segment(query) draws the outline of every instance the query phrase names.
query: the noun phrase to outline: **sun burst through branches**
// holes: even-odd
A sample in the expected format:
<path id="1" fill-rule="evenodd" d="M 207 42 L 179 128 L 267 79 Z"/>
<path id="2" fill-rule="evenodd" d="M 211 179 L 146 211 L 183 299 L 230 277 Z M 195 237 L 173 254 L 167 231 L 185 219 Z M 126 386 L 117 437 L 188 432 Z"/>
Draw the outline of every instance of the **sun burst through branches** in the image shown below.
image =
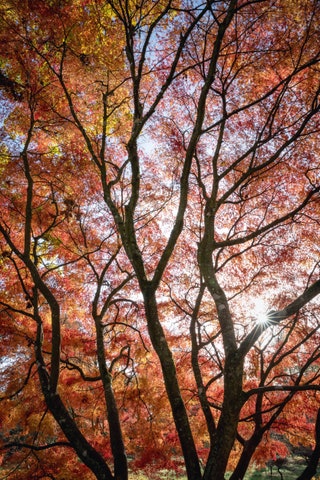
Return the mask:
<path id="1" fill-rule="evenodd" d="M 268 313 L 269 309 L 268 309 L 264 300 L 265 299 L 259 298 L 254 299 L 253 314 L 256 324 L 262 326 L 260 327 L 265 327 L 270 323 L 270 319 Z"/>

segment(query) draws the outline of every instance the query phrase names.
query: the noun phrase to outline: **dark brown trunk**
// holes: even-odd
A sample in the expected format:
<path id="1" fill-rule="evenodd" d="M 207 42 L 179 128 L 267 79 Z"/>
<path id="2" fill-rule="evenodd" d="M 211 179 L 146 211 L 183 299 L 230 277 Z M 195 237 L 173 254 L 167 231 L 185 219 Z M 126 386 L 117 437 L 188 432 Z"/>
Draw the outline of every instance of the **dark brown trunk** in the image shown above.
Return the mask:
<path id="1" fill-rule="evenodd" d="M 104 349 L 103 329 L 99 318 L 95 318 L 96 330 L 97 348 L 98 364 L 104 390 L 105 402 L 106 400 L 107 413 L 110 436 L 111 447 L 114 460 L 114 472 L 115 480 L 128 480 L 128 470 L 127 461 L 120 423 L 119 414 L 112 386 L 112 381 L 111 376 L 106 366 L 106 361 Z"/>
<path id="2" fill-rule="evenodd" d="M 229 480 L 242 480 L 246 473 L 250 463 L 252 456 L 260 442 L 263 435 L 262 430 L 260 434 L 253 434 L 251 438 L 245 444 L 239 460 L 236 467 Z"/>
<path id="3" fill-rule="evenodd" d="M 151 292 L 146 289 L 144 293 L 146 315 L 150 337 L 154 348 L 159 358 L 161 365 L 167 393 L 171 407 L 173 418 L 175 423 L 184 457 L 188 480 L 201 480 L 201 475 L 200 466 L 187 414 L 180 390 L 176 374 L 176 370 L 172 354 L 169 348 L 161 325 L 158 317 L 157 308 L 157 304 L 154 292 Z"/>
<path id="4" fill-rule="evenodd" d="M 243 359 L 239 358 L 236 352 L 226 358 L 224 373 L 224 383 L 225 387 L 223 404 L 221 413 L 214 439 L 209 455 L 203 478 L 203 480 L 224 480 L 226 470 L 229 457 L 236 438 L 240 411 L 243 404 L 242 389 Z"/>
<path id="5" fill-rule="evenodd" d="M 114 480 L 114 477 L 102 456 L 88 443 L 69 414 L 58 394 L 51 395 L 49 392 L 45 396 L 46 404 L 68 440 L 78 456 L 81 460 L 94 474 L 98 480 Z"/>
<path id="6" fill-rule="evenodd" d="M 320 454 L 320 408 L 318 411 L 315 429 L 316 444 L 306 468 L 302 473 L 297 479 L 298 480 L 311 480 L 317 472 L 317 467 L 319 462 Z"/>
<path id="7" fill-rule="evenodd" d="M 50 378 L 45 366 L 42 356 L 40 346 L 40 341 L 36 347 L 36 357 L 38 368 L 38 373 L 42 390 L 47 407 L 60 427 L 65 436 L 81 461 L 91 470 L 98 480 L 115 480 L 110 470 L 102 456 L 92 447 L 84 437 L 66 408 L 61 398 L 57 393 L 50 390 Z M 41 326 L 38 327 L 38 339 L 41 335 Z"/>

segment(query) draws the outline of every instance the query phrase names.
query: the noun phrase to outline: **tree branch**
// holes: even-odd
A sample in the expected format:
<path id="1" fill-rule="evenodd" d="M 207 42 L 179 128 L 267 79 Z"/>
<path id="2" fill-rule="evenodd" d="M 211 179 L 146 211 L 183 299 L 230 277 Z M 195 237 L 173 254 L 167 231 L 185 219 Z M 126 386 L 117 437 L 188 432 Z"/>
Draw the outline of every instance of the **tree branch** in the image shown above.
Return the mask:
<path id="1" fill-rule="evenodd" d="M 320 385 L 309 384 L 306 384 L 302 385 L 275 385 L 265 386 L 254 388 L 249 391 L 244 393 L 247 399 L 252 396 L 256 394 L 271 392 L 276 392 L 281 391 L 285 392 L 289 392 L 312 391 L 320 391 Z"/>
<path id="2" fill-rule="evenodd" d="M 25 443 L 15 442 L 11 442 L 4 445 L 0 447 L 0 451 L 2 449 L 9 449 L 14 447 L 20 449 L 26 448 L 37 451 L 45 450 L 50 448 L 59 447 L 66 447 L 73 448 L 71 444 L 69 442 L 59 441 L 51 444 L 43 445 L 34 445 Z"/>
<path id="3" fill-rule="evenodd" d="M 285 308 L 281 310 L 269 312 L 268 317 L 268 321 L 263 325 L 259 324 L 258 323 L 242 342 L 239 348 L 239 352 L 242 357 L 244 357 L 264 331 L 268 329 L 272 325 L 278 324 L 283 320 L 299 312 L 299 310 L 303 307 L 319 294 L 320 294 L 320 280 L 317 280 L 316 282 L 304 291 L 304 293 L 299 296 Z"/>

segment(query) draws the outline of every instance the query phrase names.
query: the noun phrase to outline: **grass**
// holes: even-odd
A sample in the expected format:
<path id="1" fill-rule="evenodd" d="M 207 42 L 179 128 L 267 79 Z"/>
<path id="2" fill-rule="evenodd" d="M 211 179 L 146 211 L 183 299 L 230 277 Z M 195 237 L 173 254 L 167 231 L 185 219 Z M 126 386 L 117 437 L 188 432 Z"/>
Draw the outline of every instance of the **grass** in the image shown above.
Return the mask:
<path id="1" fill-rule="evenodd" d="M 253 470 L 249 471 L 244 478 L 244 480 L 261 480 L 265 479 L 280 480 L 281 477 L 276 468 L 273 468 L 272 477 L 271 476 L 270 470 L 265 468 L 266 469 Z M 284 480 L 296 480 L 303 470 L 304 466 L 298 465 L 292 465 L 288 468 L 283 467 L 281 470 Z M 157 473 L 162 480 L 187 480 L 186 476 L 177 477 L 176 473 L 164 470 Z M 153 480 L 154 477 L 149 477 L 142 473 L 133 473 L 128 477 L 132 480 Z M 314 480 L 320 480 L 320 468 L 317 475 L 314 478 Z M 230 474 L 225 476 L 227 480 Z"/>

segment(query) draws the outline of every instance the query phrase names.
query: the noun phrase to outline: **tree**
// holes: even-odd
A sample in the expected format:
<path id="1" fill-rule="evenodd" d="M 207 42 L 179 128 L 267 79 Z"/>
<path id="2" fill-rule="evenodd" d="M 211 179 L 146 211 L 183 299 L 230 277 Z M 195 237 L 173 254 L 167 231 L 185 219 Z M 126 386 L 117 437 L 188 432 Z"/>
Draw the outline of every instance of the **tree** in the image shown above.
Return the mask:
<path id="1" fill-rule="evenodd" d="M 315 300 L 320 291 L 318 247 L 315 234 L 319 223 L 319 164 L 318 160 L 320 43 L 318 33 L 320 9 L 318 1 L 240 0 L 196 2 L 167 0 L 115 1 L 7 0 L 1 7 L 1 44 L 0 83 L 4 113 L 1 149 L 1 294 L 2 404 L 15 407 L 11 416 L 1 418 L 4 467 L 7 477 L 32 472 L 33 478 L 77 478 L 82 471 L 89 478 L 126 480 L 128 476 L 127 452 L 133 456 L 132 466 L 154 465 L 153 459 L 177 469 L 182 456 L 189 480 L 222 480 L 227 469 L 234 471 L 232 478 L 242 478 L 250 463 L 267 461 L 265 439 L 282 453 L 301 442 L 300 429 L 304 430 L 304 442 L 312 447 L 319 399 L 319 307 Z M 268 311 L 264 316 L 253 309 L 263 298 Z M 318 435 L 312 458 L 312 473 L 319 458 Z M 57 473 L 55 458 L 64 465 Z M 312 478 L 306 468 L 303 478 Z"/>

